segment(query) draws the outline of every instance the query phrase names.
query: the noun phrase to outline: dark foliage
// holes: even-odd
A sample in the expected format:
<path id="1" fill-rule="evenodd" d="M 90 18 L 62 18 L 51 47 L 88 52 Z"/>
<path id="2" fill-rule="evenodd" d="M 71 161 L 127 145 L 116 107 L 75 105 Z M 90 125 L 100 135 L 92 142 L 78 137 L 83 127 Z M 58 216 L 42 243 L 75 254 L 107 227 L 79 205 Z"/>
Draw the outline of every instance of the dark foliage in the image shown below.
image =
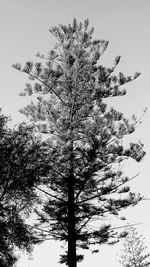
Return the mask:
<path id="1" fill-rule="evenodd" d="M 18 126 L 16 129 L 12 130 L 8 129 L 7 124 L 7 118 L 1 114 L 0 117 L 0 266 L 11 267 L 17 261 L 17 257 L 14 252 L 16 248 L 30 252 L 32 249 L 32 245 L 39 242 L 35 234 L 25 223 L 25 219 L 32 210 L 33 205 L 37 203 L 38 199 L 37 195 L 35 192 L 33 185 L 38 184 L 38 178 L 40 181 L 40 175 L 43 175 L 43 163 L 42 148 L 39 141 L 32 135 L 32 129 L 28 128 L 23 125 Z M 45 172 L 45 165 L 44 170 Z"/>

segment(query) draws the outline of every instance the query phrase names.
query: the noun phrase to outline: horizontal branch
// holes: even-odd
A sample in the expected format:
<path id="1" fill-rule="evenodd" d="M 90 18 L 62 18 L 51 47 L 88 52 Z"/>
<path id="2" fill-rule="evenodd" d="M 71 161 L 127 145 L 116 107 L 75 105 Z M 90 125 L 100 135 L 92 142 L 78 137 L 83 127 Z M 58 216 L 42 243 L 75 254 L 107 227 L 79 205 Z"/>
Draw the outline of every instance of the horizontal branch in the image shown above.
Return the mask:
<path id="1" fill-rule="evenodd" d="M 129 224 L 128 224 L 121 226 L 111 228 L 108 230 L 114 230 L 122 228 L 127 227 L 138 225 L 143 224 L 143 222 L 139 222 L 141 223 Z"/>
<path id="2" fill-rule="evenodd" d="M 42 229 L 38 227 L 29 225 L 30 224 L 24 224 L 27 226 L 33 229 L 40 231 L 44 233 L 44 232 L 51 235 L 51 231 L 52 233 L 53 235 L 53 228 L 52 230 L 48 230 Z M 64 226 L 63 226 L 61 222 L 59 222 L 63 230 L 67 233 L 68 233 Z"/>
<path id="3" fill-rule="evenodd" d="M 120 229 L 124 228 L 138 225 L 143 224 L 143 222 L 139 223 L 131 224 L 128 224 L 116 227 L 109 228 L 107 231 L 109 232 L 112 231 L 119 229 Z M 90 236 L 91 235 L 92 237 L 93 233 L 94 232 L 90 232 L 87 234 L 85 234 Z M 91 243 L 89 244 L 93 244 L 93 245 L 97 243 L 95 242 L 91 242 L 93 243 L 89 242 Z M 113 236 L 108 236 L 112 238 L 114 237 L 115 239 L 115 236 L 111 235 Z M 84 233 L 79 235 L 82 236 L 80 237 L 84 236 Z M 101 236 L 103 236 L 103 234 L 106 235 L 104 234 L 106 233 L 101 233 Z"/>
<path id="4" fill-rule="evenodd" d="M 101 206 L 101 208 L 100 206 L 97 210 L 93 211 L 93 212 L 88 218 L 84 224 L 80 227 L 78 231 L 81 231 L 82 228 L 86 226 L 89 221 L 94 217 L 92 216 L 99 216 L 101 215 L 97 215 L 98 211 L 99 213 L 102 207 L 103 206 L 104 206 L 106 202 L 107 204 L 107 199 Z M 106 213 L 108 213 L 108 212 L 113 215 L 113 212 L 118 211 L 119 211 L 123 208 L 127 208 L 129 205 L 122 207 L 121 206 L 116 208 L 112 208 L 111 210 L 105 210 L 103 211 L 101 216 Z M 134 202 L 130 204 L 132 204 L 132 205 L 137 203 L 136 200 L 134 204 Z"/>
<path id="5" fill-rule="evenodd" d="M 81 201 L 76 202 L 76 204 L 79 204 L 87 202 L 101 196 L 103 196 L 103 194 L 99 193 L 93 196 L 91 196 L 91 197 Z M 133 179 L 137 177 L 139 174 L 140 173 L 137 174 L 129 179 L 129 180 L 126 181 L 121 183 L 121 184 L 118 185 L 113 188 L 112 189 L 110 193 L 115 193 L 113 191 L 117 189 L 121 186 L 128 182 L 129 182 Z M 100 190 L 102 188 L 97 188 L 96 191 Z"/>
<path id="6" fill-rule="evenodd" d="M 48 233 L 50 234 L 51 230 L 48 230 L 42 229 L 38 227 L 27 224 L 24 224 L 30 228 L 43 232 Z"/>
<path id="7" fill-rule="evenodd" d="M 94 210 L 94 213 L 91 214 L 84 224 L 80 227 L 78 231 L 81 231 L 83 227 L 87 226 L 86 225 L 91 219 L 94 215 L 96 215 Z M 99 209 L 100 210 L 105 204 L 106 203 L 108 202 L 106 200 L 101 206 Z M 96 212 L 97 212 L 97 211 L 96 210 Z"/>
<path id="8" fill-rule="evenodd" d="M 46 195 L 50 195 L 49 196 L 58 200 L 62 202 L 67 203 L 67 201 L 65 201 L 65 200 L 54 195 L 36 186 L 33 187 L 40 191 L 46 194 Z"/>

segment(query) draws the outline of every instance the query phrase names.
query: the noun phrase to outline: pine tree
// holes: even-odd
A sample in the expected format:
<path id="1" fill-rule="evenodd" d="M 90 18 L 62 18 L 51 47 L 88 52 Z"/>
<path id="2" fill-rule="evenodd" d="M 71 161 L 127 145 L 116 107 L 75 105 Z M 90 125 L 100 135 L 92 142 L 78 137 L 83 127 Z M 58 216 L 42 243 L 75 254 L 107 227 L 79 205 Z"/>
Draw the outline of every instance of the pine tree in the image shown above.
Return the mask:
<path id="1" fill-rule="evenodd" d="M 120 238 L 113 230 L 110 224 L 102 224 L 101 220 L 113 215 L 118 216 L 121 209 L 136 205 L 141 200 L 141 196 L 132 192 L 127 183 L 131 180 L 122 171 L 115 168 L 116 164 L 121 165 L 125 159 L 131 158 L 139 162 L 144 156 L 142 143 L 131 143 L 127 150 L 123 146 L 122 141 L 124 136 L 133 133 L 135 129 L 136 119 L 131 122 L 120 113 L 113 108 L 108 109 L 105 99 L 112 97 L 125 95 L 126 91 L 121 86 L 132 81 L 140 75 L 136 72 L 133 76 L 125 76 L 121 71 L 117 76 L 115 72 L 120 60 L 120 56 L 116 57 L 112 68 L 107 68 L 100 64 L 100 60 L 108 45 L 108 41 L 93 39 L 94 28 L 90 28 L 88 19 L 81 23 L 74 19 L 72 24 L 55 26 L 51 28 L 50 32 L 56 39 L 56 45 L 49 52 L 47 57 L 38 53 L 39 63 L 27 62 L 23 68 L 19 63 L 12 66 L 18 70 L 28 74 L 31 81 L 20 95 L 24 96 L 36 94 L 37 98 L 37 104 L 33 101 L 21 111 L 34 125 L 36 130 L 46 135 L 48 152 L 47 157 L 49 172 L 43 189 L 42 180 L 40 190 L 47 195 L 48 199 L 44 199 L 43 207 L 37 211 L 41 224 L 46 227 L 45 236 L 47 231 L 56 240 L 68 243 L 67 253 L 61 256 L 60 263 L 66 263 L 70 267 L 77 267 L 77 261 L 83 260 L 83 255 L 77 255 L 76 251 L 81 248 L 86 249 L 95 245 L 109 243 Z M 97 219 L 97 226 L 93 223 Z M 98 252 L 95 248 L 92 252 Z"/>
<path id="2" fill-rule="evenodd" d="M 20 250 L 25 250 L 30 253 L 33 245 L 39 242 L 36 232 L 24 222 L 38 200 L 37 195 L 33 190 L 33 180 L 34 184 L 38 185 L 38 176 L 43 173 L 43 162 L 42 147 L 38 140 L 35 139 L 30 128 L 28 128 L 22 124 L 14 129 L 9 129 L 7 125 L 8 118 L 0 113 L 0 267 L 13 267 L 18 258 L 15 252 L 16 248 Z M 44 173 L 45 171 L 45 165 L 44 167 Z"/>
<path id="3" fill-rule="evenodd" d="M 142 235 L 139 235 L 134 227 L 128 227 L 127 230 L 127 235 L 123 244 L 124 250 L 123 248 L 123 253 L 121 256 L 121 258 L 120 263 L 125 267 L 143 267 L 150 266 L 150 261 L 147 261 L 147 259 L 150 255 L 150 254 L 145 254 L 146 247 L 144 245 L 144 237 L 143 239 Z"/>

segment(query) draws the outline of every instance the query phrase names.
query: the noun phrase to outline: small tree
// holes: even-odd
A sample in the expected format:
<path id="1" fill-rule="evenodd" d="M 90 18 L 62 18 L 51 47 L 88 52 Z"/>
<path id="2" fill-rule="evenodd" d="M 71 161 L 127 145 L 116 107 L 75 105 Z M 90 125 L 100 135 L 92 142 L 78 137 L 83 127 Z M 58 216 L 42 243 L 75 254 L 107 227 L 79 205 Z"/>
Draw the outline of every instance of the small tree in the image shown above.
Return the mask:
<path id="1" fill-rule="evenodd" d="M 132 81 L 138 77 L 139 73 L 136 72 L 133 77 L 127 76 L 120 72 L 117 76 L 114 73 L 120 61 L 120 56 L 115 58 L 114 65 L 110 68 L 106 68 L 100 64 L 100 60 L 108 45 L 108 41 L 93 39 L 93 28 L 89 28 L 89 21 L 85 19 L 84 23 L 77 23 L 75 18 L 72 23 L 67 26 L 61 25 L 51 28 L 50 32 L 57 40 L 55 47 L 49 53 L 47 57 L 38 54 L 39 62 L 33 64 L 33 62 L 27 62 L 23 68 L 18 64 L 13 65 L 16 69 L 28 74 L 33 83 L 27 83 L 25 90 L 20 94 L 23 96 L 37 94 L 37 105 L 33 101 L 28 106 L 21 110 L 34 124 L 36 129 L 48 137 L 47 144 L 48 149 L 47 160 L 50 171 L 44 184 L 48 187 L 45 190 L 41 189 L 47 196 L 43 201 L 43 208 L 37 211 L 40 221 L 46 228 L 45 234 L 48 232 L 55 240 L 65 241 L 68 245 L 66 254 L 61 256 L 60 262 L 68 264 L 71 267 L 76 267 L 77 261 L 82 260 L 83 255 L 76 255 L 77 248 L 87 249 L 91 246 L 108 243 L 112 243 L 113 239 L 120 238 L 113 230 L 110 224 L 102 224 L 100 219 L 106 219 L 110 216 L 119 215 L 120 210 L 135 205 L 141 200 L 141 196 L 131 192 L 127 182 L 131 180 L 122 171 L 115 168 L 117 164 L 119 165 L 126 159 L 132 158 L 138 162 L 144 157 L 143 146 L 141 143 L 131 143 L 128 149 L 123 148 L 122 141 L 124 136 L 133 133 L 135 129 L 136 119 L 130 123 L 121 113 L 112 108 L 108 109 L 105 100 L 107 98 L 126 95 L 126 91 L 121 86 Z M 44 67 L 40 60 L 46 60 Z M 92 221 L 97 220 L 97 227 Z"/>
<path id="2" fill-rule="evenodd" d="M 30 252 L 32 248 L 32 245 L 39 242 L 34 231 L 26 225 L 25 220 L 38 200 L 37 195 L 33 190 L 33 180 L 36 185 L 38 184 L 38 176 L 43 174 L 43 163 L 42 148 L 38 140 L 33 135 L 31 129 L 21 125 L 11 131 L 7 126 L 8 118 L 1 114 L 0 115 L 0 267 L 9 267 L 13 266 L 17 260 L 15 253 L 16 248 Z M 45 171 L 45 165 L 44 167 L 44 173 Z"/>
<path id="3" fill-rule="evenodd" d="M 144 238 L 136 232 L 136 229 L 132 227 L 127 227 L 127 237 L 126 235 L 125 240 L 123 243 L 123 247 L 124 247 L 120 262 L 124 267 L 143 267 L 150 266 L 150 261 L 146 259 L 150 256 L 149 252 L 147 255 L 145 252 L 146 248 L 144 245 Z"/>

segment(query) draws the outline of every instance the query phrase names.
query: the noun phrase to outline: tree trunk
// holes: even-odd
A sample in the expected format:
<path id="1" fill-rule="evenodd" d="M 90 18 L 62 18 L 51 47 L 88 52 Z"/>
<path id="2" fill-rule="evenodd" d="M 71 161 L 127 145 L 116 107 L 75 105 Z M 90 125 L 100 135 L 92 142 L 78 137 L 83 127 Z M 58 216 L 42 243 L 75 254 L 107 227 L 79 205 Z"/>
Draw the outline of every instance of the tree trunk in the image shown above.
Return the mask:
<path id="1" fill-rule="evenodd" d="M 76 259 L 76 237 L 75 220 L 75 212 L 74 195 L 74 178 L 73 176 L 68 180 L 70 180 L 68 185 L 68 266 L 71 267 L 75 267 L 77 266 Z"/>
<path id="2" fill-rule="evenodd" d="M 75 184 L 74 171 L 73 165 L 74 165 L 73 146 L 73 140 L 72 135 L 73 131 L 71 131 L 71 140 L 70 153 L 71 151 L 70 160 L 70 173 L 68 181 L 68 266 L 71 267 L 77 267 L 76 250 L 76 235 L 75 218 L 75 208 L 74 193 L 75 187 L 74 189 Z"/>

